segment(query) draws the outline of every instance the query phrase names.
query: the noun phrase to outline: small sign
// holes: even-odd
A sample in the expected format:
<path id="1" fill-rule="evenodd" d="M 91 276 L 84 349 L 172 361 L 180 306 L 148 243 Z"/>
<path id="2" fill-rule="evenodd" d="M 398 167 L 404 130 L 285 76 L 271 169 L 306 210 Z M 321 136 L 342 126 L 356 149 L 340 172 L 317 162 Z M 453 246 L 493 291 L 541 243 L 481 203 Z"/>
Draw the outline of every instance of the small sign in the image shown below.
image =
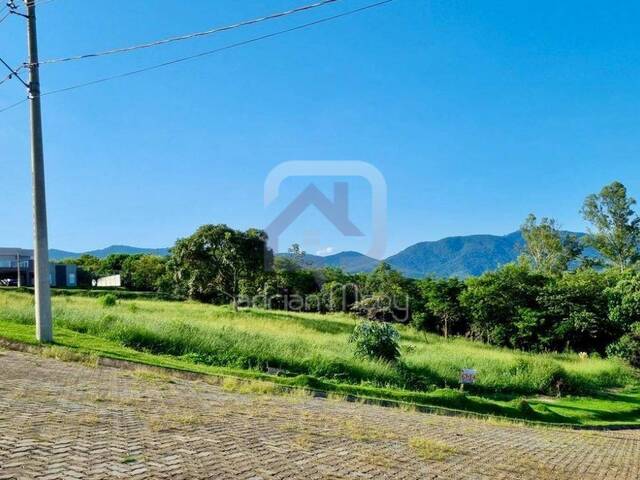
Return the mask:
<path id="1" fill-rule="evenodd" d="M 462 384 L 471 384 L 475 383 L 477 371 L 474 369 L 462 369 L 461 373 L 460 382 Z"/>

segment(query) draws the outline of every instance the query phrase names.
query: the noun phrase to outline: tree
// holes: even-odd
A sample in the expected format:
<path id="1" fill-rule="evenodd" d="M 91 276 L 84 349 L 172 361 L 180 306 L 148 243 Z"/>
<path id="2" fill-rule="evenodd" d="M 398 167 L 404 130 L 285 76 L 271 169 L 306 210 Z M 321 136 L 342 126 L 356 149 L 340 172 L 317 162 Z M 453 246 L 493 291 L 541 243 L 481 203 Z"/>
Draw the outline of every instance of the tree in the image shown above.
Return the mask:
<path id="1" fill-rule="evenodd" d="M 516 322 L 522 319 L 523 309 L 535 310 L 539 309 L 537 298 L 541 290 L 547 282 L 547 277 L 539 273 L 532 271 L 527 265 L 509 264 L 493 272 L 488 272 L 478 277 L 467 279 L 467 289 L 460 295 L 460 303 L 469 317 L 470 323 L 470 333 L 477 338 L 484 339 L 489 343 L 505 346 L 513 346 L 513 340 L 516 329 Z"/>
<path id="2" fill-rule="evenodd" d="M 189 297 L 208 302 L 230 300 L 236 309 L 241 283 L 245 281 L 251 281 L 264 270 L 267 235 L 260 230 L 236 231 L 224 225 L 204 225 L 189 237 L 178 240 L 171 251 L 170 264 L 175 280 Z"/>
<path id="3" fill-rule="evenodd" d="M 619 328 L 625 331 L 629 331 L 630 326 L 634 324 L 640 324 L 640 272 L 632 271 L 628 270 L 622 274 L 618 274 L 614 285 L 609 287 L 606 292 L 608 298 L 609 308 L 609 318 L 611 322 Z"/>
<path id="4" fill-rule="evenodd" d="M 100 262 L 100 267 L 99 271 L 100 275 L 111 275 L 118 274 L 122 272 L 124 263 L 132 256 L 128 254 L 116 253 L 115 254 L 111 254 L 104 258 Z"/>
<path id="5" fill-rule="evenodd" d="M 300 267 L 304 267 L 306 252 L 301 248 L 299 244 L 295 243 L 290 246 L 288 250 L 289 257 L 294 263 Z"/>
<path id="6" fill-rule="evenodd" d="M 448 338 L 451 329 L 464 319 L 464 312 L 460 302 L 460 296 L 465 289 L 465 284 L 457 278 L 441 279 L 436 279 L 428 278 L 419 282 L 419 287 L 425 300 L 426 314 L 433 318 L 440 328 L 445 338 Z"/>
<path id="7" fill-rule="evenodd" d="M 539 222 L 534 214 L 530 214 L 521 227 L 521 232 L 525 243 L 524 250 L 521 256 L 521 260 L 530 265 L 534 271 L 550 275 L 556 275 L 568 269 L 570 262 L 576 259 L 582 252 L 582 248 L 576 236 L 562 233 L 559 229 L 557 223 L 554 219 L 543 217 Z"/>
<path id="8" fill-rule="evenodd" d="M 631 326 L 630 331 L 618 340 L 607 347 L 607 356 L 616 356 L 625 359 L 634 367 L 640 369 L 640 323 L 636 323 Z"/>
<path id="9" fill-rule="evenodd" d="M 129 289 L 140 291 L 157 291 L 164 290 L 165 286 L 167 271 L 167 259 L 163 257 L 152 255 L 131 255 L 126 258 L 122 264 L 121 272 L 123 285 Z"/>
<path id="10" fill-rule="evenodd" d="M 640 219 L 633 210 L 636 200 L 628 196 L 626 187 L 621 183 L 616 181 L 602 188 L 599 194 L 592 194 L 585 199 L 582 211 L 583 217 L 595 227 L 595 232 L 590 231 L 586 240 L 587 244 L 598 250 L 611 266 L 623 271 L 640 259 L 638 248 L 640 241 Z"/>
<path id="11" fill-rule="evenodd" d="M 304 302 L 308 295 L 317 293 L 320 288 L 314 271 L 305 268 L 305 258 L 306 254 L 298 244 L 293 244 L 288 250 L 288 254 L 284 256 L 276 256 L 274 263 L 276 291 L 279 299 L 283 300 L 277 306 L 286 310 L 300 310 L 305 307 Z"/>
<path id="12" fill-rule="evenodd" d="M 406 322 L 411 320 L 411 314 L 415 307 L 412 300 L 416 298 L 416 285 L 404 277 L 385 262 L 381 262 L 367 277 L 364 286 L 364 297 L 354 304 L 352 308 L 353 311 L 370 319 L 389 321 Z"/>
<path id="13" fill-rule="evenodd" d="M 605 347 L 622 333 L 618 325 L 609 319 L 608 287 L 616 281 L 613 275 L 605 274 L 592 270 L 581 270 L 573 272 L 565 272 L 562 276 L 551 279 L 538 296 L 542 321 L 539 333 L 539 343 L 544 349 L 584 351 L 604 353 Z"/>

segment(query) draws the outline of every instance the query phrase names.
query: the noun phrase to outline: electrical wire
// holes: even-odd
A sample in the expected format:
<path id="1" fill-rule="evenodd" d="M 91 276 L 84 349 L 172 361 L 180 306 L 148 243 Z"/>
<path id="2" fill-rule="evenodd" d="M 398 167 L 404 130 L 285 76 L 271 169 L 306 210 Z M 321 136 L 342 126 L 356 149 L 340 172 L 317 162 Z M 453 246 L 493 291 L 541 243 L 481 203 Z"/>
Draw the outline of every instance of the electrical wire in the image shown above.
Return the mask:
<path id="1" fill-rule="evenodd" d="M 1 80 L 0 81 L 0 85 L 1 85 L 9 80 L 13 78 L 13 73 L 11 73 L 9 74 Z"/>
<path id="2" fill-rule="evenodd" d="M 230 25 L 214 28 L 204 31 L 187 34 L 141 44 L 98 52 L 67 57 L 44 60 L 38 62 L 39 65 L 50 64 L 81 60 L 91 58 L 129 52 L 136 50 L 149 48 L 167 44 L 215 34 L 279 18 L 320 7 L 337 1 L 339 0 L 324 0 L 311 4 L 253 19 L 243 21 Z"/>
<path id="3" fill-rule="evenodd" d="M 1 9 L 0 10 L 0 23 L 1 23 L 13 13 L 16 13 L 20 15 L 24 15 L 17 11 L 17 8 L 9 7 L 10 6 L 6 6 Z M 36 5 L 41 5 L 49 3 L 55 0 L 34 0 L 33 4 Z M 6 9 L 7 11 L 8 12 L 4 13 Z"/>
<path id="4" fill-rule="evenodd" d="M 25 98 L 15 103 L 4 107 L 0 109 L 0 113 L 6 112 L 7 111 L 11 109 L 20 105 L 28 100 L 28 98 Z"/>
<path id="5" fill-rule="evenodd" d="M 175 64 L 203 57 L 249 44 L 313 26 L 351 15 L 390 3 L 395 0 L 384 0 L 328 17 L 323 18 L 287 29 L 264 35 L 235 43 L 197 54 L 176 59 L 147 67 L 86 82 L 46 92 L 40 94 L 41 97 L 56 94 L 106 82 L 111 80 L 128 77 Z"/>

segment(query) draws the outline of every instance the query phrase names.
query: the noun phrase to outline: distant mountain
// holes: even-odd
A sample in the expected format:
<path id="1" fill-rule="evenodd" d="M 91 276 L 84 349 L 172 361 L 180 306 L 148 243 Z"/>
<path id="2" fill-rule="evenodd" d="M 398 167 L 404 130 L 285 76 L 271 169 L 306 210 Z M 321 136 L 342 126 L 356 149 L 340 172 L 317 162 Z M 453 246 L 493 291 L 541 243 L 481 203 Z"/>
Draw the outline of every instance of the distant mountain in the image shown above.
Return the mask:
<path id="1" fill-rule="evenodd" d="M 420 242 L 384 260 L 394 268 L 409 277 L 420 278 L 430 275 L 441 277 L 465 277 L 476 276 L 516 260 L 524 244 L 521 233 L 517 231 L 504 236 L 488 235 L 476 235 L 449 237 L 440 240 Z M 354 251 L 347 251 L 327 256 L 305 254 L 304 265 L 313 268 L 322 268 L 327 266 L 338 267 L 349 273 L 368 272 L 372 271 L 380 261 Z M 50 250 L 50 257 L 53 261 L 68 258 L 77 258 L 83 254 L 87 254 L 102 258 L 114 253 L 168 255 L 169 248 L 150 249 L 119 245 L 115 245 L 102 249 L 79 253 L 57 250 Z M 596 252 L 588 248 L 584 253 L 588 256 L 597 256 Z M 584 233 L 575 233 L 580 238 Z M 286 252 L 278 256 L 289 256 Z"/>
<path id="2" fill-rule="evenodd" d="M 420 278 L 430 275 L 441 277 L 465 277 L 478 275 L 513 261 L 518 257 L 523 240 L 519 231 L 504 236 L 486 235 L 477 235 L 450 237 L 435 241 L 428 241 L 415 244 L 384 260 L 407 277 Z M 305 265 L 314 268 L 321 268 L 327 266 L 339 267 L 348 273 L 371 272 L 380 261 L 357 252 L 347 251 L 324 257 L 309 254 L 305 254 Z"/>
<path id="3" fill-rule="evenodd" d="M 513 261 L 517 258 L 524 242 L 519 231 L 504 236 L 486 235 L 477 235 L 450 237 L 435 241 L 420 242 L 386 259 L 390 265 L 409 277 L 420 278 L 430 275 L 441 277 L 465 277 L 478 275 Z"/>
<path id="4" fill-rule="evenodd" d="M 326 256 L 321 256 L 309 254 L 305 254 L 303 261 L 304 265 L 312 268 L 337 267 L 348 273 L 369 272 L 375 268 L 379 261 L 358 252 L 352 251 L 348 251 Z M 280 253 L 279 256 L 286 257 L 291 256 L 287 253 Z"/>
<path id="5" fill-rule="evenodd" d="M 101 249 L 78 253 L 79 252 L 71 252 L 62 250 L 52 249 L 49 252 L 50 260 L 74 259 L 86 254 L 98 257 L 99 258 L 104 258 L 112 254 L 149 254 L 163 256 L 167 255 L 169 252 L 169 248 L 143 248 L 121 245 L 114 245 Z"/>
<path id="6" fill-rule="evenodd" d="M 325 265 L 329 266 L 338 267 L 348 273 L 369 272 L 375 268 L 379 262 L 378 260 L 355 251 L 347 251 L 324 257 Z"/>

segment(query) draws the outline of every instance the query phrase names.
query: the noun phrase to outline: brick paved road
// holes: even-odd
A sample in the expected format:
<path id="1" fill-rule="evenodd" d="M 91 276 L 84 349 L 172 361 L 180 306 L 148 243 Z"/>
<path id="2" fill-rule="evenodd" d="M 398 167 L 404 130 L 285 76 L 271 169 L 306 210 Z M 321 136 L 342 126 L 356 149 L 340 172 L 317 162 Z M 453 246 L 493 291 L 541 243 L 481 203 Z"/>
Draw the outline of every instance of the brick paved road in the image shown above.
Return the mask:
<path id="1" fill-rule="evenodd" d="M 192 479 L 199 478 L 279 478 L 510 479 L 640 479 L 640 431 L 591 432 L 525 427 L 470 419 L 441 416 L 328 400 L 233 393 L 200 380 L 171 379 L 157 375 L 59 361 L 24 353 L 0 351 L 0 479 L 150 478 Z"/>

